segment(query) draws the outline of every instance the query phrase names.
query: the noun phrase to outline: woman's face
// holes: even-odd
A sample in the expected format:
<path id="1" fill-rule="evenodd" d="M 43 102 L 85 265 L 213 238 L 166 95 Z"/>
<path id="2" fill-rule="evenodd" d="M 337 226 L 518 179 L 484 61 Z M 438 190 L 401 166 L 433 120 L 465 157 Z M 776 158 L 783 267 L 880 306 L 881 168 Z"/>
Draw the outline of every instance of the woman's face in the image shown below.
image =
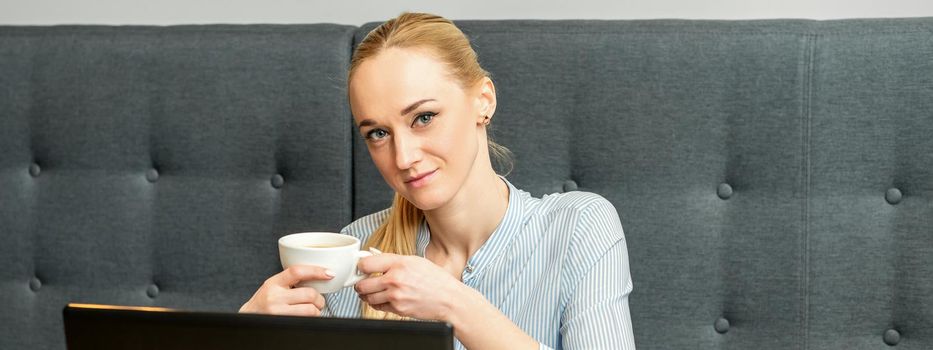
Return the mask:
<path id="1" fill-rule="evenodd" d="M 457 194 L 475 167 L 481 143 L 485 147 L 485 133 L 482 125 L 484 112 L 490 112 L 490 103 L 481 83 L 476 89 L 464 89 L 450 74 L 446 66 L 425 50 L 389 48 L 359 65 L 349 85 L 349 93 L 351 110 L 360 133 L 366 142 L 372 159 L 385 180 L 393 189 L 422 210 L 431 210 L 442 206 Z"/>

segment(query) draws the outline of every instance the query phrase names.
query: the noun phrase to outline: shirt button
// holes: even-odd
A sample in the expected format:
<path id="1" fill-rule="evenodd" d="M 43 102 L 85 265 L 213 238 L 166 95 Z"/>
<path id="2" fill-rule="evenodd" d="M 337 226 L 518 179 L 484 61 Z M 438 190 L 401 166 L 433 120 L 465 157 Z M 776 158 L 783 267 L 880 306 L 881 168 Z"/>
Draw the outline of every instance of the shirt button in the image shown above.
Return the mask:
<path id="1" fill-rule="evenodd" d="M 465 272 L 467 273 L 471 273 L 475 270 L 474 269 L 472 266 L 468 265 L 465 268 Z"/>

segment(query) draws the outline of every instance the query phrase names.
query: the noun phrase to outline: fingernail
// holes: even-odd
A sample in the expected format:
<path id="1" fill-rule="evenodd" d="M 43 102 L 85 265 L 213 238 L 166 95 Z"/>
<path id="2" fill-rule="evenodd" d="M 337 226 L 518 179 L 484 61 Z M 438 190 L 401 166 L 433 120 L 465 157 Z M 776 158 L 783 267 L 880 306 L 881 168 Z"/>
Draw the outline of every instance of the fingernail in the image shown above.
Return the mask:
<path id="1" fill-rule="evenodd" d="M 374 247 L 370 247 L 369 250 L 371 253 L 376 254 L 374 255 L 382 254 L 382 252 Z"/>
<path id="2" fill-rule="evenodd" d="M 329 276 L 330 277 L 334 277 L 337 275 L 334 272 L 328 269 L 324 271 L 325 275 Z"/>

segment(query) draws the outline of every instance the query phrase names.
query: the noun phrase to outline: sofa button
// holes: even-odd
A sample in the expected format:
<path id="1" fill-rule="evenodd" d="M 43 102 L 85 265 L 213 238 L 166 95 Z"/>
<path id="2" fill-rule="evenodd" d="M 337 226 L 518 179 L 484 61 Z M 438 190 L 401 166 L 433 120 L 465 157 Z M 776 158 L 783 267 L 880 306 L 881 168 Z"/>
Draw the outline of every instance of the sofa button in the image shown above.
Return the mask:
<path id="1" fill-rule="evenodd" d="M 723 318 L 719 318 L 719 319 L 715 321 L 714 328 L 718 333 L 723 334 L 727 332 L 730 328 L 730 323 L 727 319 Z"/>
<path id="2" fill-rule="evenodd" d="M 146 294 L 151 298 L 154 298 L 158 296 L 159 292 L 159 289 L 157 285 L 153 284 L 147 288 Z"/>
<path id="3" fill-rule="evenodd" d="M 563 183 L 563 191 L 566 192 L 575 191 L 579 188 L 576 182 L 572 180 L 568 180 Z"/>
<path id="4" fill-rule="evenodd" d="M 275 174 L 271 179 L 271 183 L 274 188 L 281 188 L 284 184 L 284 178 L 279 174 Z"/>
<path id="5" fill-rule="evenodd" d="M 892 188 L 887 190 L 885 194 L 885 198 L 888 203 L 893 205 L 897 204 L 901 201 L 903 197 L 902 193 L 899 189 L 895 188 Z"/>
<path id="6" fill-rule="evenodd" d="M 720 198 L 724 200 L 729 199 L 733 194 L 733 189 L 730 185 L 726 183 L 723 183 L 719 185 L 717 189 L 717 193 Z"/>
<path id="7" fill-rule="evenodd" d="M 149 169 L 146 174 L 146 179 L 151 183 L 152 183 L 156 182 L 159 178 L 159 173 L 156 169 L 152 168 L 154 169 Z"/>
<path id="8" fill-rule="evenodd" d="M 893 329 L 890 329 L 884 332 L 883 339 L 886 344 L 890 346 L 894 346 L 898 344 L 900 340 L 900 334 L 897 330 Z"/>
<path id="9" fill-rule="evenodd" d="M 29 282 L 29 287 L 31 291 L 36 292 L 41 288 L 42 284 L 38 277 L 33 277 Z"/>
<path id="10" fill-rule="evenodd" d="M 29 171 L 30 175 L 34 177 L 38 177 L 41 172 L 41 169 L 39 165 L 35 163 L 34 163 L 29 166 Z"/>

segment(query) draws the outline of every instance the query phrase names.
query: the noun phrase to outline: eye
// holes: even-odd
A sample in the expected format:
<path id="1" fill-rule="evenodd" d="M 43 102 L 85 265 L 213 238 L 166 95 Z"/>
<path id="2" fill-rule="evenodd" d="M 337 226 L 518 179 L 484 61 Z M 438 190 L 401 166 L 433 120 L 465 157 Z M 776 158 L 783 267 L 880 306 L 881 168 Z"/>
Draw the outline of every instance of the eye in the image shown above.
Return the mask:
<path id="1" fill-rule="evenodd" d="M 414 128 L 415 124 L 426 125 L 430 124 L 435 116 L 437 115 L 437 113 L 431 112 L 425 112 L 416 116 L 412 124 Z"/>
<path id="2" fill-rule="evenodd" d="M 366 139 L 373 140 L 378 140 L 388 136 L 388 134 L 385 130 L 381 129 L 374 129 L 366 133 Z"/>

